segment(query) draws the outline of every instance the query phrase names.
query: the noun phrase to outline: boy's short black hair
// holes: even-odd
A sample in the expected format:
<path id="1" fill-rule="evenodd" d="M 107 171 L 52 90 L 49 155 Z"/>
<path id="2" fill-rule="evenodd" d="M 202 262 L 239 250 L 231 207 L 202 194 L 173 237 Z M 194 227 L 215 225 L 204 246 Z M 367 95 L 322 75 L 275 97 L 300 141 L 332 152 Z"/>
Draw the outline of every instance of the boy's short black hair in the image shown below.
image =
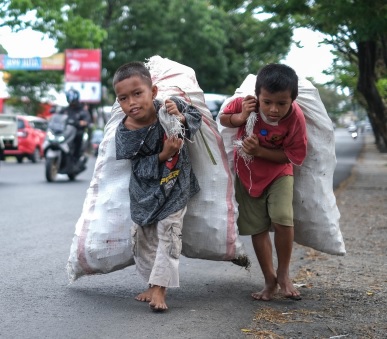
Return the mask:
<path id="1" fill-rule="evenodd" d="M 256 95 L 259 96 L 262 87 L 269 92 L 272 93 L 289 90 L 291 91 L 291 97 L 293 101 L 297 98 L 298 94 L 298 77 L 294 69 L 284 64 L 279 64 L 273 63 L 265 66 L 258 72 L 256 80 L 255 91 Z"/>
<path id="2" fill-rule="evenodd" d="M 136 76 L 138 76 L 144 79 L 151 87 L 152 85 L 152 80 L 151 75 L 149 71 L 146 67 L 143 62 L 138 61 L 134 61 L 125 64 L 119 67 L 116 71 L 113 78 L 113 87 L 119 82 L 131 77 Z"/>

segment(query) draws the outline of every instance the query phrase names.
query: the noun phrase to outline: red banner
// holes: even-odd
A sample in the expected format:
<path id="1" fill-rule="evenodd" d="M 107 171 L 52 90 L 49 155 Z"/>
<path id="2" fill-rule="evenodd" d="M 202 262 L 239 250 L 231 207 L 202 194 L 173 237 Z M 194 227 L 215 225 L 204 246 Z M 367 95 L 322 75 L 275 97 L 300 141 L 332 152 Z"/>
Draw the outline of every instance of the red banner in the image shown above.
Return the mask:
<path id="1" fill-rule="evenodd" d="M 101 78 L 101 49 L 95 49 L 93 50 L 89 49 L 74 49 L 65 51 L 66 56 L 65 58 L 66 62 L 65 69 L 65 82 L 99 82 Z"/>

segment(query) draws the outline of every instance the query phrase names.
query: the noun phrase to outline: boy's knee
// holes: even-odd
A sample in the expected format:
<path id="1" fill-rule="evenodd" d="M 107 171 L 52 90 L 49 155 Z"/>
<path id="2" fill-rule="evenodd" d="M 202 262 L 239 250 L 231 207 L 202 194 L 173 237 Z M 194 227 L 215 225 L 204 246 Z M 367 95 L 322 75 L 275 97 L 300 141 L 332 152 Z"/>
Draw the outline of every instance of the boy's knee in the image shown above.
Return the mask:
<path id="1" fill-rule="evenodd" d="M 288 225 L 281 223 L 274 223 L 273 221 L 272 226 L 273 230 L 277 232 L 282 232 L 286 231 L 286 232 L 290 230 L 291 231 L 293 231 L 293 225 Z"/>

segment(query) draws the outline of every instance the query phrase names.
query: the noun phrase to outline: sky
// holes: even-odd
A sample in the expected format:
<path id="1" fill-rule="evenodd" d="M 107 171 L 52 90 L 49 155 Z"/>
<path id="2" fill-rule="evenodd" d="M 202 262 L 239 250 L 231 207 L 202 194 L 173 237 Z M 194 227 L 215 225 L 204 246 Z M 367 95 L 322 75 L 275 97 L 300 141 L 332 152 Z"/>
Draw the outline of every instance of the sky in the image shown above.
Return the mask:
<path id="1" fill-rule="evenodd" d="M 0 44 L 7 50 L 9 57 L 20 58 L 43 57 L 48 57 L 56 53 L 55 45 L 54 41 L 46 37 L 41 33 L 29 29 L 16 33 L 12 33 L 8 27 L 2 27 L 0 30 Z"/>
<path id="2" fill-rule="evenodd" d="M 321 84 L 331 80 L 331 77 L 325 76 L 322 72 L 330 68 L 333 60 L 333 56 L 331 52 L 332 46 L 321 44 L 319 43 L 324 39 L 324 35 L 318 32 L 315 32 L 309 29 L 304 28 L 294 29 L 293 40 L 300 41 L 301 48 L 296 47 L 294 43 L 292 46 L 290 52 L 286 58 L 282 62 L 294 68 L 298 75 L 304 77 L 313 77 L 316 82 Z"/>
<path id="3" fill-rule="evenodd" d="M 319 42 L 323 39 L 323 34 L 315 32 L 308 29 L 301 28 L 294 31 L 294 40 L 301 42 L 302 48 L 297 48 L 294 44 L 291 48 L 291 50 L 286 59 L 281 62 L 293 67 L 300 77 L 313 77 L 317 83 L 324 83 L 331 79 L 323 74 L 322 71 L 330 67 L 333 57 L 330 51 L 330 47 L 326 45 L 319 46 Z M 55 44 L 53 40 L 49 39 L 40 33 L 30 30 L 26 30 L 22 32 L 13 33 L 6 27 L 0 29 L 0 44 L 7 50 L 10 57 L 19 58 L 44 57 L 48 57 L 56 53 Z"/>

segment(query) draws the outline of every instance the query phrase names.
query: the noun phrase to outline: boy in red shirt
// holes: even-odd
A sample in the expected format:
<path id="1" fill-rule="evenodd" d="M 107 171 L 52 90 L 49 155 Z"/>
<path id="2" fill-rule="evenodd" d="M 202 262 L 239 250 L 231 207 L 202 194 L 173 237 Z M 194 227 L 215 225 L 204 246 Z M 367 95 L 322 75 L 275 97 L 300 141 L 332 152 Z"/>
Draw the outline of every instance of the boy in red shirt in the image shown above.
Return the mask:
<path id="1" fill-rule="evenodd" d="M 289 276 L 289 268 L 294 236 L 293 221 L 293 165 L 300 166 L 305 158 L 307 146 L 306 124 L 303 112 L 295 101 L 298 94 L 298 78 L 294 70 L 288 66 L 280 64 L 269 64 L 258 72 L 255 88 L 256 97 L 249 95 L 243 98 L 237 98 L 227 105 L 220 117 L 220 123 L 225 127 L 238 128 L 237 137 L 240 141 L 241 149 L 234 151 L 234 157 L 236 176 L 235 188 L 239 209 L 238 227 L 240 235 L 251 235 L 254 249 L 265 279 L 265 286 L 262 291 L 251 294 L 254 299 L 267 301 L 272 299 L 279 286 L 284 297 L 300 300 L 300 293 L 293 285 Z M 278 259 L 277 271 L 273 268 L 272 247 L 269 231 L 272 227 L 274 231 L 274 243 Z M 250 135 L 246 129 L 249 116 L 255 112 L 257 117 Z"/>

